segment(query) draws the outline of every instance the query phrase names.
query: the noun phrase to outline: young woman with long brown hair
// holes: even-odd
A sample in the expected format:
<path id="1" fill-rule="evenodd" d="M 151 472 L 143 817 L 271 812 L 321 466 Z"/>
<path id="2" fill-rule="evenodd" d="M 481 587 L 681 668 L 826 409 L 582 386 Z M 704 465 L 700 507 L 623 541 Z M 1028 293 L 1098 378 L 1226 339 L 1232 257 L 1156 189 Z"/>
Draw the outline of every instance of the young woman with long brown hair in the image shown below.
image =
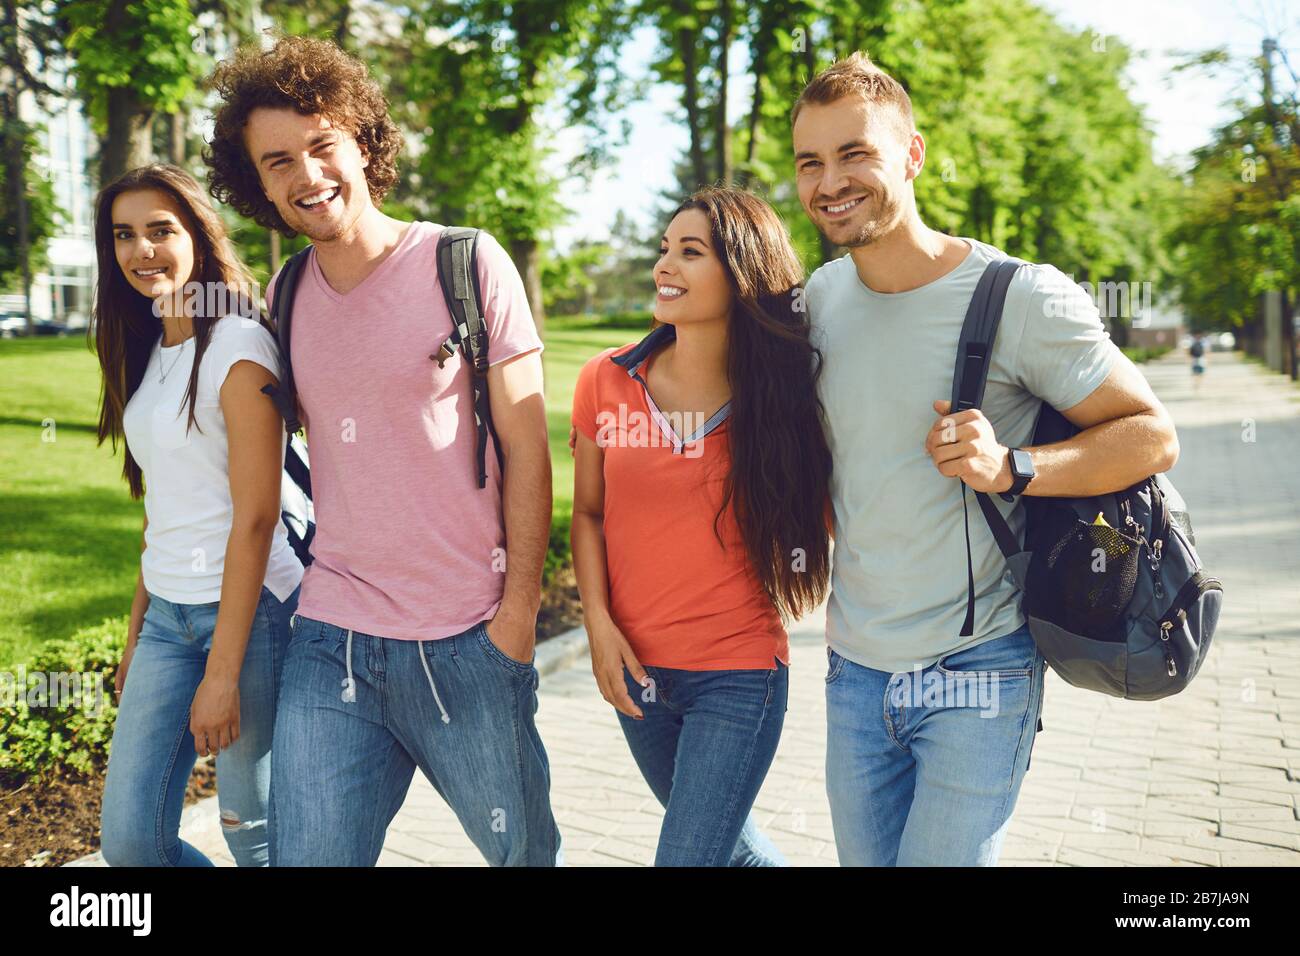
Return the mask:
<path id="1" fill-rule="evenodd" d="M 268 789 L 277 682 L 303 571 L 281 522 L 280 495 L 284 448 L 283 423 L 263 388 L 280 376 L 278 348 L 256 305 L 252 278 L 233 252 L 221 220 L 194 178 L 176 166 L 152 165 L 130 171 L 101 191 L 96 203 L 95 232 L 99 272 L 91 340 L 102 368 L 103 389 L 98 438 L 125 442 L 123 473 L 133 498 L 145 499 L 141 568 L 131 609 L 126 648 L 117 676 L 119 706 L 106 780 L 101 823 L 103 855 L 110 865 L 204 866 L 211 861 L 178 837 L 183 798 L 196 756 L 216 754 L 221 829 L 237 865 L 265 865 L 268 858 Z"/>
<path id="2" fill-rule="evenodd" d="M 602 694 L 613 706 L 643 776 L 666 810 L 655 865 L 780 865 L 782 857 L 749 818 L 752 806 L 775 753 L 786 708 L 789 654 L 784 622 L 818 605 L 827 588 L 829 555 L 825 510 L 830 464 L 815 386 L 821 359 L 811 345 L 801 294 L 802 268 L 779 216 L 763 200 L 743 190 L 710 186 L 691 196 L 671 217 L 654 270 L 657 326 L 639 343 L 603 352 L 584 366 L 576 386 L 573 417 L 576 439 L 573 552 L 595 672 Z"/>

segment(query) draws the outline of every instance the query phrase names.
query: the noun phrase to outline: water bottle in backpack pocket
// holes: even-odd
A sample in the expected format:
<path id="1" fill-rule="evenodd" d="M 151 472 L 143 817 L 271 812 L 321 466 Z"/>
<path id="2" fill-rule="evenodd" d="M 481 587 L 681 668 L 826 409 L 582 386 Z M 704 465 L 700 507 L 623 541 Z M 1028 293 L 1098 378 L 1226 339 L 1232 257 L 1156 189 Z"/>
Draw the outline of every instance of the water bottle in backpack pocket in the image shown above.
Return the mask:
<path id="1" fill-rule="evenodd" d="M 1197 554 L 1186 505 L 1166 475 L 1153 475 L 1115 493 L 1085 498 L 1024 497 L 1026 528 L 1022 545 L 989 495 L 976 491 L 975 498 L 1021 590 L 1031 633 L 1050 667 L 1071 685 L 1127 699 L 1156 700 L 1180 692 L 1196 676 L 1208 652 L 1222 605 L 1222 584 L 1206 573 Z M 954 411 L 980 407 L 1006 292 L 1020 260 L 1008 259 L 990 262 L 972 297 L 959 342 L 951 406 Z M 1064 441 L 1080 430 L 1044 401 L 1030 443 L 1037 446 Z M 973 575 L 968 598 L 966 633 L 974 616 Z"/>

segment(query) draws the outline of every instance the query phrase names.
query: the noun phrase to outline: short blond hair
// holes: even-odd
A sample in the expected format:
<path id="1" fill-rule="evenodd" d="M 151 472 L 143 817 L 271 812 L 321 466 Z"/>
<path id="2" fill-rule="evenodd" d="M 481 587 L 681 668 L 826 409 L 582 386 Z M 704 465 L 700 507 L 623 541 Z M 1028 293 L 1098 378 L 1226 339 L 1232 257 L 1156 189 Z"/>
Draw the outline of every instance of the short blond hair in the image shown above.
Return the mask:
<path id="1" fill-rule="evenodd" d="M 812 103 L 824 105 L 848 96 L 860 96 L 872 105 L 890 107 L 894 114 L 894 125 L 904 139 L 910 138 L 915 129 L 913 111 L 909 95 L 900 83 L 873 63 L 867 54 L 861 51 L 856 51 L 815 76 L 805 87 L 793 107 L 791 117 L 792 126 L 805 104 Z"/>

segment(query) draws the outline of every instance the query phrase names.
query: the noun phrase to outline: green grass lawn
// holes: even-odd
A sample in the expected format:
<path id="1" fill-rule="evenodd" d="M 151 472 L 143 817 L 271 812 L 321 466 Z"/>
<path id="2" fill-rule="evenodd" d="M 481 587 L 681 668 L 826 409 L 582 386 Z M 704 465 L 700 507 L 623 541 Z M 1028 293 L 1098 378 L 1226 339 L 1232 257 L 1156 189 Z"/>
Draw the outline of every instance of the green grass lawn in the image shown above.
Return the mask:
<path id="1" fill-rule="evenodd" d="M 143 504 L 131 501 L 121 475 L 121 456 L 95 444 L 99 388 L 98 364 L 82 338 L 0 340 L 0 668 L 24 662 L 43 640 L 68 636 L 80 627 L 128 612 L 137 571 Z M 573 469 L 567 443 L 573 386 L 582 363 L 602 349 L 636 340 L 646 332 L 644 326 L 608 328 L 582 318 L 551 318 L 546 331 L 547 414 L 554 466 L 555 513 L 566 516 L 571 510 Z"/>

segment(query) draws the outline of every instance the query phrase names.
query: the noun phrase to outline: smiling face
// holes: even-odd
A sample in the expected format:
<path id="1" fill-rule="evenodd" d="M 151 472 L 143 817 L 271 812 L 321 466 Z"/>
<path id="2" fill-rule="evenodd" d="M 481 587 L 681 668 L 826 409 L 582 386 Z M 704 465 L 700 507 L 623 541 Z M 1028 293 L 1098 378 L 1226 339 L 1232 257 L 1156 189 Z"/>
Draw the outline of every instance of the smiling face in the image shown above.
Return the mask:
<path id="1" fill-rule="evenodd" d="M 712 244 L 710 223 L 706 214 L 700 209 L 686 209 L 677 214 L 670 223 L 661 243 L 660 256 L 653 273 L 657 289 L 654 317 L 659 321 L 675 325 L 684 322 L 713 320 L 729 316 L 733 297 L 723 264 Z"/>
<path id="2" fill-rule="evenodd" d="M 800 110 L 793 129 L 797 190 L 805 212 L 827 239 L 837 245 L 851 248 L 874 242 L 898 226 L 914 204 L 911 184 L 924 162 L 924 142 L 919 133 L 903 136 L 887 106 L 874 106 L 862 97 L 846 96 L 829 104 L 807 103 Z"/>
<path id="3" fill-rule="evenodd" d="M 365 170 L 369 162 L 353 136 L 345 129 L 333 125 L 326 117 L 300 114 L 294 109 L 261 107 L 250 112 L 244 131 L 245 146 L 260 178 L 262 188 L 287 226 L 319 243 L 339 239 L 352 228 L 371 203 Z"/>
<path id="4" fill-rule="evenodd" d="M 191 279 L 195 262 L 195 240 L 179 204 L 168 192 L 152 189 L 137 189 L 121 193 L 112 201 L 111 216 L 116 260 L 131 287 L 152 300 L 183 291 L 183 285 Z"/>

